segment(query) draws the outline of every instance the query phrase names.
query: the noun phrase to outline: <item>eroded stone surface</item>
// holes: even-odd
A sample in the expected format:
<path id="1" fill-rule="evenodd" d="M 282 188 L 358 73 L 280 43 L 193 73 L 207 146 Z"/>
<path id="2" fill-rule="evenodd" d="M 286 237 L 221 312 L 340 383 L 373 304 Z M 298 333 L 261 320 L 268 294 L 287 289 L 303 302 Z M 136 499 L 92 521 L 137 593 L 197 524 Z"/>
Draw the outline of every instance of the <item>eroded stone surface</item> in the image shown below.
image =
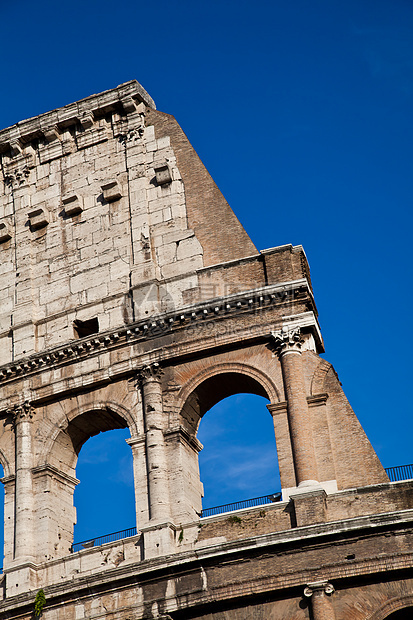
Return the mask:
<path id="1" fill-rule="evenodd" d="M 323 347 L 305 254 L 301 246 L 280 246 L 258 253 L 173 117 L 157 111 L 151 98 L 136 81 L 0 131 L 0 416 L 0 461 L 4 468 L 5 504 L 4 599 L 0 611 L 6 618 L 32 618 L 34 594 L 41 586 L 46 592 L 45 620 L 65 620 L 108 617 L 125 620 L 144 618 L 224 617 L 230 620 L 253 617 L 308 618 L 313 599 L 302 594 L 318 583 L 333 583 L 328 600 L 318 591 L 312 611 L 315 620 L 318 607 L 337 617 L 366 618 L 381 609 L 395 610 L 409 604 L 407 579 L 399 574 L 412 564 L 408 548 L 412 516 L 411 483 L 391 484 L 343 393 L 334 368 L 320 356 Z M 243 391 L 267 397 L 274 424 L 284 502 L 227 515 L 200 519 L 203 490 L 199 475 L 197 430 L 201 417 L 220 399 Z M 84 442 L 96 432 L 128 427 L 133 458 L 137 534 L 126 539 L 72 553 L 77 456 Z M 272 334 L 298 333 L 300 346 L 279 353 Z"/>

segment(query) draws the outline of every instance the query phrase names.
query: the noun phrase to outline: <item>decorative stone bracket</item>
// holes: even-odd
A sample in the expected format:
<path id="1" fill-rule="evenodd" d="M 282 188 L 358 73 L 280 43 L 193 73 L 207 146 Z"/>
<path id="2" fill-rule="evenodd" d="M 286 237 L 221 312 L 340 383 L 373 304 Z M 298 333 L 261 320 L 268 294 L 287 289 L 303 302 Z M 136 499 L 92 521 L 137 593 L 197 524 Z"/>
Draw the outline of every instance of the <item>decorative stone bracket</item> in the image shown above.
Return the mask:
<path id="1" fill-rule="evenodd" d="M 109 203 L 114 202 L 120 199 L 122 195 L 120 188 L 117 181 L 111 181 L 101 186 L 102 191 L 104 200 Z"/>
<path id="2" fill-rule="evenodd" d="M 37 207 L 39 208 L 34 209 L 28 213 L 30 227 L 32 231 L 38 230 L 48 225 L 49 221 L 49 216 L 45 208 Z"/>
<path id="3" fill-rule="evenodd" d="M 79 121 L 81 125 L 84 130 L 88 129 L 92 127 L 94 123 L 94 119 L 93 114 L 92 112 L 87 112 L 80 116 Z"/>
<path id="4" fill-rule="evenodd" d="M 8 222 L 6 222 L 2 221 L 1 223 L 0 221 L 0 244 L 4 243 L 10 240 L 11 238 L 10 226 L 9 226 Z"/>
<path id="5" fill-rule="evenodd" d="M 165 185 L 172 182 L 172 175 L 170 167 L 168 163 L 166 161 L 162 162 L 156 163 L 155 162 L 154 167 L 156 181 L 158 185 Z"/>
<path id="6" fill-rule="evenodd" d="M 43 129 L 42 130 L 44 136 L 47 142 L 49 143 L 60 139 L 60 134 L 58 129 L 57 126 L 50 126 L 52 127 L 47 127 Z"/>
<path id="7" fill-rule="evenodd" d="M 62 199 L 62 203 L 64 207 L 65 214 L 70 217 L 77 215 L 83 211 L 82 205 L 81 198 L 75 194 L 71 194 L 63 197 Z"/>

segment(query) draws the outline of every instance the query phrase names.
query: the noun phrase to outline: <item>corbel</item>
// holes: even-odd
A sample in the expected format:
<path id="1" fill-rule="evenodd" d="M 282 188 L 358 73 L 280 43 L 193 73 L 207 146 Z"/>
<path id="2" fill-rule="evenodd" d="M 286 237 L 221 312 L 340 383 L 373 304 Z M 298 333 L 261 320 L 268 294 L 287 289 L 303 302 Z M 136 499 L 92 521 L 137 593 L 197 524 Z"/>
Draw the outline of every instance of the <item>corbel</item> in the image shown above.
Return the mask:
<path id="1" fill-rule="evenodd" d="M 158 185 L 165 185 L 172 182 L 172 175 L 171 170 L 167 161 L 166 160 L 154 164 L 154 168 L 156 181 Z"/>
<path id="2" fill-rule="evenodd" d="M 1 222 L 0 223 L 0 244 L 4 243 L 10 240 L 11 238 L 10 228 L 8 223 L 4 221 L 3 221 Z"/>
<path id="3" fill-rule="evenodd" d="M 22 148 L 21 144 L 19 140 L 14 140 L 10 142 L 10 146 L 11 156 L 14 157 L 22 154 Z"/>
<path id="4" fill-rule="evenodd" d="M 122 195 L 120 188 L 117 181 L 111 181 L 101 186 L 102 191 L 104 200 L 109 203 L 121 199 Z"/>
<path id="5" fill-rule="evenodd" d="M 93 112 L 87 112 L 85 113 L 79 117 L 79 121 L 82 126 L 82 128 L 86 130 L 93 126 L 94 122 Z"/>
<path id="6" fill-rule="evenodd" d="M 128 114 L 135 112 L 137 110 L 137 106 L 136 103 L 131 96 L 123 98 L 122 100 L 122 104 L 124 111 Z"/>
<path id="7" fill-rule="evenodd" d="M 49 143 L 60 139 L 60 134 L 58 129 L 56 125 L 53 126 L 45 128 L 42 129 L 42 132 L 47 142 Z"/>
<path id="8" fill-rule="evenodd" d="M 70 217 L 77 215 L 83 211 L 81 197 L 73 193 L 66 195 L 62 197 L 62 202 L 64 209 L 66 215 Z"/>
<path id="9" fill-rule="evenodd" d="M 45 208 L 37 207 L 28 213 L 30 228 L 33 231 L 41 229 L 48 225 L 49 221 L 49 216 Z"/>

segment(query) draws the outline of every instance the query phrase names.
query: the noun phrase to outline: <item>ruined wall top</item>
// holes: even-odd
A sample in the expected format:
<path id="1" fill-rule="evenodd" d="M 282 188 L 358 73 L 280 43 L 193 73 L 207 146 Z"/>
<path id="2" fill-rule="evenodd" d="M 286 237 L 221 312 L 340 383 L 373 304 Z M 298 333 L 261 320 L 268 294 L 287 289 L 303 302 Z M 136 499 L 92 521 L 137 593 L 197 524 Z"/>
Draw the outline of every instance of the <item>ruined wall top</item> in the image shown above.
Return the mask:
<path id="1" fill-rule="evenodd" d="M 62 345 L 72 340 L 118 328 L 142 319 L 205 301 L 271 284 L 305 279 L 309 282 L 308 266 L 301 246 L 277 248 L 260 254 L 205 168 L 174 117 L 157 110 L 152 99 L 135 80 L 116 88 L 19 123 L 0 132 L 0 365 Z"/>
<path id="2" fill-rule="evenodd" d="M 64 128 L 86 120 L 87 118 L 98 117 L 117 110 L 123 110 L 127 111 L 137 103 L 142 102 L 150 108 L 156 109 L 154 101 L 146 91 L 135 79 L 121 85 L 116 88 L 93 95 L 55 110 L 44 113 L 38 116 L 23 120 L 13 126 L 0 130 L 0 153 L 5 153 L 9 151 L 18 152 L 21 146 L 43 136 L 47 137 L 51 128 Z"/>

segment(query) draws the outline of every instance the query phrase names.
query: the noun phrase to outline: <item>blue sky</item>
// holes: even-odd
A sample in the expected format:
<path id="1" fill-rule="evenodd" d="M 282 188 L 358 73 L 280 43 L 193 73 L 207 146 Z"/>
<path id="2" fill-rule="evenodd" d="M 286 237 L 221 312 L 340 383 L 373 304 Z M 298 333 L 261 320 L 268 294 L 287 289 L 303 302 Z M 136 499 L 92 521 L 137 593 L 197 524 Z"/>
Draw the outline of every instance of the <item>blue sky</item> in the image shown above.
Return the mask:
<path id="1" fill-rule="evenodd" d="M 115 5 L 96 0 L 64 2 L 16 0 L 12 3 L 0 0 L 3 59 L 1 67 L 0 127 L 8 125 L 136 78 L 153 97 L 159 110 L 174 114 L 259 250 L 286 243 L 303 244 L 309 259 L 327 357 L 335 366 L 344 390 L 385 467 L 412 462 L 412 438 L 410 328 L 412 300 L 411 273 L 413 100 L 413 4 L 408 0 L 296 0 L 289 2 L 274 0 L 221 0 L 142 3 L 119 0 Z M 205 450 L 205 466 L 215 450 L 222 451 L 213 436 L 213 424 Z M 99 533 L 131 525 L 100 522 Z M 210 492 L 207 505 L 221 504 L 221 497 Z M 245 497 L 254 496 L 257 483 L 245 489 Z M 209 416 L 218 426 L 219 412 Z"/>

